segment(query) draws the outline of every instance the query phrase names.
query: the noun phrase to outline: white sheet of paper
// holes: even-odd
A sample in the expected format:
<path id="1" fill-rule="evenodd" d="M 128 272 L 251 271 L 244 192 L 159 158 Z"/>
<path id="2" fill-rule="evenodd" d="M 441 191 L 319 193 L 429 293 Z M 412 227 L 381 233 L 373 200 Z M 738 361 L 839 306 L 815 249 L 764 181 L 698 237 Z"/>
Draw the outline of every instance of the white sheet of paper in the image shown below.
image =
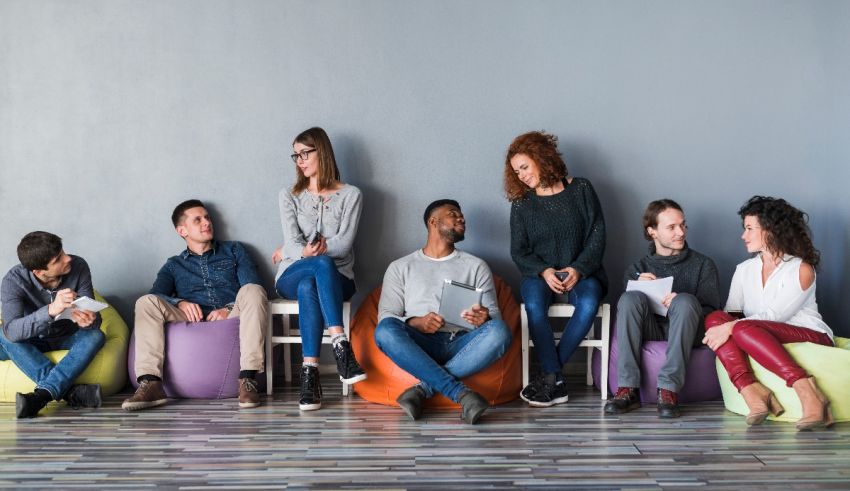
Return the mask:
<path id="1" fill-rule="evenodd" d="M 672 292 L 673 276 L 654 280 L 646 280 L 642 281 L 636 280 L 628 280 L 626 291 L 640 291 L 647 295 L 650 301 L 651 307 L 654 313 L 666 317 L 668 309 L 660 302 L 664 297 Z"/>
<path id="2" fill-rule="evenodd" d="M 98 312 L 108 307 L 108 304 L 92 299 L 86 296 L 78 298 L 72 302 L 73 307 L 66 308 L 63 312 L 56 316 L 54 320 L 71 319 L 71 313 L 74 308 L 81 310 L 87 310 L 93 312 Z"/>

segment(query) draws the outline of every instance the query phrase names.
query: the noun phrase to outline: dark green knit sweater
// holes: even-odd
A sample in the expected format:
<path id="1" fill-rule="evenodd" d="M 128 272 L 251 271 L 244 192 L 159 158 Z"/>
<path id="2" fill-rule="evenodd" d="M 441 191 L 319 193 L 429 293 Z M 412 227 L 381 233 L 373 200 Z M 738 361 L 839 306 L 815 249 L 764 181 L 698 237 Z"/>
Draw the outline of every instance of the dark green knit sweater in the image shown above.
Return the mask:
<path id="1" fill-rule="evenodd" d="M 686 246 L 678 255 L 668 256 L 655 255 L 655 247 L 653 242 L 650 246 L 650 254 L 638 260 L 626 269 L 624 280 L 624 288 L 629 280 L 636 280 L 640 273 L 648 272 L 654 274 L 657 278 L 674 277 L 672 291 L 676 293 L 688 293 L 695 296 L 702 306 L 703 314 L 706 315 L 720 308 L 720 301 L 718 271 L 712 259 Z"/>
<path id="2" fill-rule="evenodd" d="M 552 196 L 538 196 L 532 189 L 524 197 L 512 202 L 510 219 L 511 233 L 511 256 L 523 276 L 536 277 L 548 267 L 558 269 L 572 266 L 584 277 L 596 277 L 607 291 L 607 277 L 602 265 L 602 261 L 606 242 L 604 218 L 599 201 L 589 180 L 575 177 L 570 184 L 564 181 L 565 190 Z"/>

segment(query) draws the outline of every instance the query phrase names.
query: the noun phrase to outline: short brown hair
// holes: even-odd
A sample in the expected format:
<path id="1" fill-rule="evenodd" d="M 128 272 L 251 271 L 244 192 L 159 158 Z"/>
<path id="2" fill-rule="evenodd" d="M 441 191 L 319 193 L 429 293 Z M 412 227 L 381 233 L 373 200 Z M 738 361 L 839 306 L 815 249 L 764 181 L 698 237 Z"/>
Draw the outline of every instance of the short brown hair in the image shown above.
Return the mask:
<path id="1" fill-rule="evenodd" d="M 51 233 L 42 231 L 34 231 L 25 235 L 20 242 L 17 248 L 17 254 L 21 263 L 28 271 L 42 270 L 46 269 L 50 262 L 62 252 L 63 247 L 61 238 Z"/>
<path id="2" fill-rule="evenodd" d="M 540 173 L 539 177 L 541 185 L 549 187 L 565 178 L 568 173 L 565 163 L 557 147 L 558 138 L 554 135 L 549 134 L 542 131 L 532 131 L 516 137 L 510 145 L 506 155 L 504 173 L 504 187 L 508 200 L 515 201 L 521 198 L 529 191 L 529 187 L 520 181 L 511 165 L 510 161 L 515 155 L 522 154 L 526 155 L 536 163 Z"/>
<path id="3" fill-rule="evenodd" d="M 674 209 L 684 213 L 681 206 L 676 202 L 674 200 L 665 198 L 653 201 L 648 205 L 643 216 L 643 229 L 644 237 L 649 241 L 654 241 L 647 231 L 648 228 L 657 228 L 658 222 L 658 215 L 668 209 Z"/>
<path id="4" fill-rule="evenodd" d="M 198 207 L 206 208 L 203 202 L 197 199 L 191 199 L 183 202 L 178 205 L 174 210 L 171 218 L 173 224 L 175 228 L 182 222 L 186 210 L 193 208 Z"/>
<path id="5" fill-rule="evenodd" d="M 340 181 L 340 173 L 336 163 L 332 146 L 329 138 L 326 132 L 320 127 L 314 127 L 304 131 L 297 135 L 293 141 L 293 145 L 299 143 L 315 149 L 319 160 L 319 164 L 317 170 L 317 182 L 319 191 L 330 188 L 334 180 Z M 296 165 L 296 181 L 292 189 L 292 194 L 297 194 L 306 189 L 309 184 L 309 179 L 305 177 L 300 168 Z"/>

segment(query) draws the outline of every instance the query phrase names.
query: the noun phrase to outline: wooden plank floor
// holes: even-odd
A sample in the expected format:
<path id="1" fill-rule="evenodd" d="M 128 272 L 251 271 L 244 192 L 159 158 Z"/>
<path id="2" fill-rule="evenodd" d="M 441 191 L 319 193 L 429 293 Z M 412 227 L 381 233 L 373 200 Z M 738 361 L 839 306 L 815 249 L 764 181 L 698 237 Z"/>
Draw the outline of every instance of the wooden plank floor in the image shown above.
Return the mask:
<path id="1" fill-rule="evenodd" d="M 124 395 L 111 397 L 102 409 L 76 411 L 59 404 L 47 409 L 45 418 L 17 421 L 12 404 L 0 404 L 0 487 L 20 489 L 53 487 L 64 489 L 88 488 L 131 489 L 160 487 L 185 489 L 344 488 L 432 489 L 674 489 L 698 487 L 708 489 L 850 489 L 850 424 L 840 424 L 827 431 L 798 434 L 790 423 L 769 423 L 748 430 L 742 417 L 726 412 L 719 401 L 686 406 L 683 417 L 675 421 L 658 420 L 654 405 L 622 417 L 604 417 L 597 392 L 573 381 L 569 403 L 555 408 L 533 409 L 519 402 L 490 409 L 477 426 L 463 424 L 457 411 L 431 411 L 419 422 L 410 422 L 399 409 L 367 403 L 355 395 L 343 400 L 334 377 L 326 377 L 324 409 L 300 414 L 297 408 L 297 386 L 284 386 L 272 402 L 254 410 L 237 410 L 235 400 L 216 401 L 198 400 L 173 401 L 159 409 L 125 414 L 118 406 Z"/>

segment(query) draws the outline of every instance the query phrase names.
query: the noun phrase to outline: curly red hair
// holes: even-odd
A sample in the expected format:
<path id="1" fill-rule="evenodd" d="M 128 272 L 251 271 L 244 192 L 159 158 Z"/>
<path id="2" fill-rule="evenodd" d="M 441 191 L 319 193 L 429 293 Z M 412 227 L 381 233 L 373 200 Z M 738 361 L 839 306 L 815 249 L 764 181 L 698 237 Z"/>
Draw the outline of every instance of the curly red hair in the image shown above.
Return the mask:
<path id="1" fill-rule="evenodd" d="M 504 188 L 508 200 L 515 201 L 523 197 L 531 189 L 521 181 L 520 181 L 511 165 L 511 160 L 515 155 L 524 154 L 534 161 L 538 165 L 540 185 L 549 187 L 565 178 L 568 172 L 564 161 L 557 147 L 558 138 L 554 135 L 549 134 L 542 131 L 532 131 L 516 137 L 510 145 L 506 154 L 504 173 Z"/>

